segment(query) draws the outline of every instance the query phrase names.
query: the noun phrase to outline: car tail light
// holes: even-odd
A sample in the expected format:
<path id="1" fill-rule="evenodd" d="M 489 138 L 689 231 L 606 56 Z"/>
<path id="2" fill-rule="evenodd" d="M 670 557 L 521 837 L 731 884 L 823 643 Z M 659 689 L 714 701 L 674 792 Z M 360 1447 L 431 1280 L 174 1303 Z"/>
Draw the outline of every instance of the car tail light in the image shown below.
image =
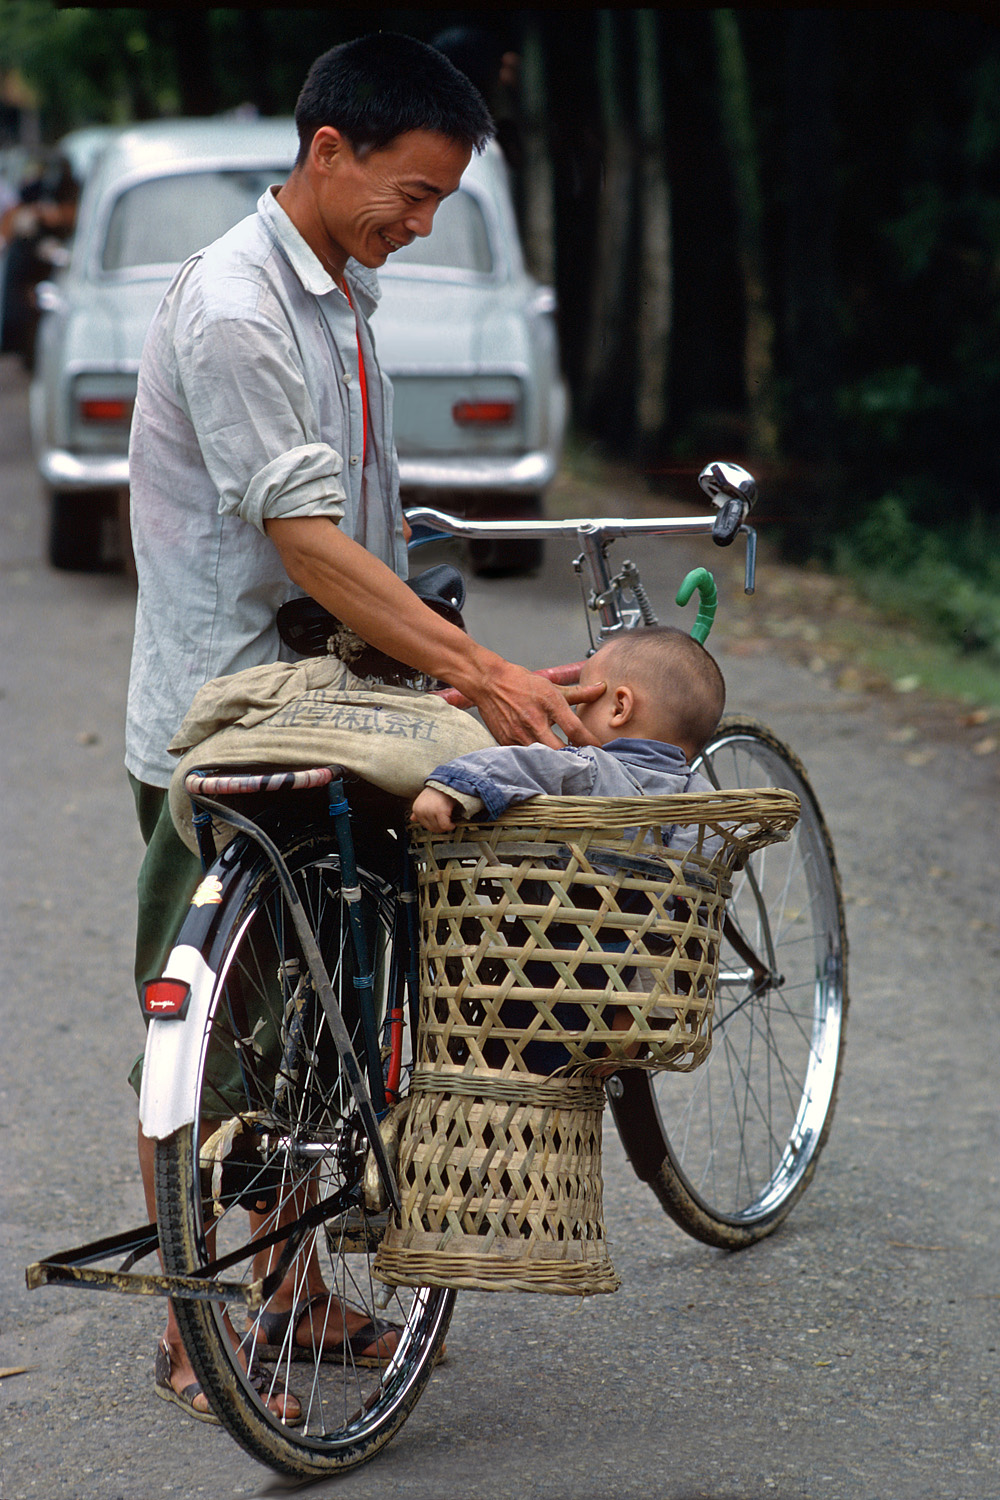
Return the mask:
<path id="1" fill-rule="evenodd" d="M 453 420 L 460 426 L 478 425 L 485 426 L 509 425 L 514 419 L 516 410 L 515 402 L 507 400 L 465 400 L 455 403 L 452 409 Z"/>
<path id="2" fill-rule="evenodd" d="M 144 1013 L 150 1018 L 173 1019 L 183 1019 L 187 1012 L 191 994 L 191 987 L 186 981 L 170 978 L 161 978 L 144 982 L 142 989 L 142 1005 Z"/>
<path id="3" fill-rule="evenodd" d="M 131 399 L 105 397 L 95 398 L 84 398 L 79 401 L 79 412 L 82 419 L 87 422 L 104 423 L 125 423 L 131 420 L 133 404 Z"/>

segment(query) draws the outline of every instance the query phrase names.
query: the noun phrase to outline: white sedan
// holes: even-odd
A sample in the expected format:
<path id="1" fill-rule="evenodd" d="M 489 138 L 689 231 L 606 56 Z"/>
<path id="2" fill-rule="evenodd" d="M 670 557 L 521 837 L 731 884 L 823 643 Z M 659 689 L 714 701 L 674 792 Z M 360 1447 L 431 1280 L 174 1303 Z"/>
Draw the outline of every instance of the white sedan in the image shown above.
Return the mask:
<path id="1" fill-rule="evenodd" d="M 38 467 L 51 504 L 49 558 L 56 568 L 95 568 L 115 562 L 128 487 L 127 443 L 142 340 L 159 298 L 180 262 L 252 211 L 263 188 L 287 175 L 298 147 L 292 120 L 215 120 L 156 122 L 126 129 L 112 137 L 90 174 L 82 197 L 70 263 L 58 280 L 39 289 L 43 309 L 31 396 L 32 429 Z M 384 294 L 373 324 L 380 360 L 395 387 L 395 432 L 404 502 L 431 502 L 458 513 L 506 517 L 540 514 L 542 494 L 558 468 L 566 420 L 566 393 L 559 366 L 552 293 L 525 272 L 503 157 L 493 146 L 472 160 L 459 192 L 439 207 L 432 236 L 398 252 L 380 274 Z M 538 543 L 508 540 L 502 547 L 479 543 L 471 558 L 476 571 L 505 572 L 537 564 Z"/>

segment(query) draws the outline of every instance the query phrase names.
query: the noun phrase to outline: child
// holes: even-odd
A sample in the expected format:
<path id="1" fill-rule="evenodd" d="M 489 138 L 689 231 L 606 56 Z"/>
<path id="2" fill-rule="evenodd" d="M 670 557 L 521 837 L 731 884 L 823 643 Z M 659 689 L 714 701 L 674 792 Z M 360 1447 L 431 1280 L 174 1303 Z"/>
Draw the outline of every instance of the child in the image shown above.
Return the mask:
<path id="1" fill-rule="evenodd" d="M 582 687 L 604 680 L 606 691 L 595 701 L 578 707 L 578 716 L 601 748 L 567 746 L 556 750 L 540 744 L 474 751 L 434 769 L 413 804 L 410 820 L 432 832 L 448 832 L 458 819 L 493 818 L 510 806 L 540 794 L 617 796 L 660 795 L 713 790 L 707 780 L 688 767 L 713 734 L 725 706 L 725 684 L 717 664 L 703 646 L 677 628 L 660 626 L 632 631 L 607 644 L 585 663 L 579 679 Z M 664 830 L 664 842 L 676 848 L 691 844 L 688 830 Z"/>
<path id="2" fill-rule="evenodd" d="M 711 784 L 688 765 L 714 734 L 725 704 L 725 685 L 719 668 L 708 652 L 690 636 L 672 627 L 651 627 L 626 634 L 601 648 L 582 668 L 580 685 L 605 682 L 605 693 L 576 711 L 600 746 L 555 749 L 539 744 L 474 751 L 436 768 L 413 803 L 411 821 L 432 832 L 449 832 L 457 819 L 493 818 L 510 806 L 542 794 L 615 797 L 713 791 Z M 533 1041 L 524 1048 L 524 1062 L 535 1073 L 548 1074 L 565 1065 L 570 1054 L 559 1044 Z M 531 1008 L 525 1001 L 508 1000 L 503 1007 L 504 1024 L 521 1028 L 530 1024 Z M 698 834 L 684 825 L 661 830 L 664 844 L 677 850 L 691 847 Z M 566 1001 L 553 1007 L 558 1022 L 574 1030 L 584 1022 L 578 1006 Z M 552 984 L 552 967 L 533 962 L 525 967 L 529 979 L 543 989 Z M 570 928 L 551 927 L 548 938 L 558 946 L 574 947 L 580 935 Z M 614 1029 L 628 1029 L 632 1018 L 624 1007 L 615 1014 Z M 628 988 L 648 989 L 648 975 L 637 971 Z M 658 1006 L 651 1013 L 667 1023 L 674 1019 L 671 1009 Z M 717 840 L 705 841 L 704 852 L 711 855 Z M 591 981 L 600 987 L 604 976 L 597 972 Z M 576 978 L 586 985 L 586 971 L 581 969 Z M 499 1056 L 488 1064 L 503 1065 Z"/>

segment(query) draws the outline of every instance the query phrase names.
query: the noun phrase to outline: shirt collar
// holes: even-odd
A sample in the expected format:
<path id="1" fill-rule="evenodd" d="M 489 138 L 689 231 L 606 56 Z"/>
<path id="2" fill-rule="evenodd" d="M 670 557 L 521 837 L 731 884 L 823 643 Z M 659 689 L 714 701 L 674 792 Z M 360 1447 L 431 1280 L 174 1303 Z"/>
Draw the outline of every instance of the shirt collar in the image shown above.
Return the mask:
<path id="1" fill-rule="evenodd" d="M 625 737 L 621 737 L 606 743 L 602 746 L 604 750 L 615 754 L 617 758 L 637 766 L 653 770 L 678 773 L 687 767 L 686 757 L 680 748 L 667 742 Z"/>
<path id="2" fill-rule="evenodd" d="M 274 189 L 269 187 L 261 196 L 257 208 L 275 242 L 285 255 L 306 291 L 319 297 L 339 289 L 334 279 L 322 264 L 284 210 L 274 194 Z M 356 299 L 365 316 L 369 316 L 380 299 L 381 291 L 376 273 L 351 258 L 345 268 L 345 278 L 348 282 L 352 297 Z"/>

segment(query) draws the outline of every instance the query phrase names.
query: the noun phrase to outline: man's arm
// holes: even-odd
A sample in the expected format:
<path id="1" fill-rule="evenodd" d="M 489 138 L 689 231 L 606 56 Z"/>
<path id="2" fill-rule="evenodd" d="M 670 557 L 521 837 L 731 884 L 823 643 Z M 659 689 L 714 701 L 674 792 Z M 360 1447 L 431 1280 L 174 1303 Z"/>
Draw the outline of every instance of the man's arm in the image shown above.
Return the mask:
<path id="1" fill-rule="evenodd" d="M 387 566 L 339 530 L 329 518 L 318 517 L 265 520 L 265 530 L 275 545 L 291 580 L 369 643 L 393 658 L 452 685 L 475 704 L 494 738 L 501 744 L 526 744 L 536 741 L 558 749 L 560 742 L 552 727 L 559 727 L 573 745 L 597 743 L 569 708 L 572 703 L 593 701 L 604 691 L 602 684 L 564 690 L 489 651 L 426 606 Z"/>

